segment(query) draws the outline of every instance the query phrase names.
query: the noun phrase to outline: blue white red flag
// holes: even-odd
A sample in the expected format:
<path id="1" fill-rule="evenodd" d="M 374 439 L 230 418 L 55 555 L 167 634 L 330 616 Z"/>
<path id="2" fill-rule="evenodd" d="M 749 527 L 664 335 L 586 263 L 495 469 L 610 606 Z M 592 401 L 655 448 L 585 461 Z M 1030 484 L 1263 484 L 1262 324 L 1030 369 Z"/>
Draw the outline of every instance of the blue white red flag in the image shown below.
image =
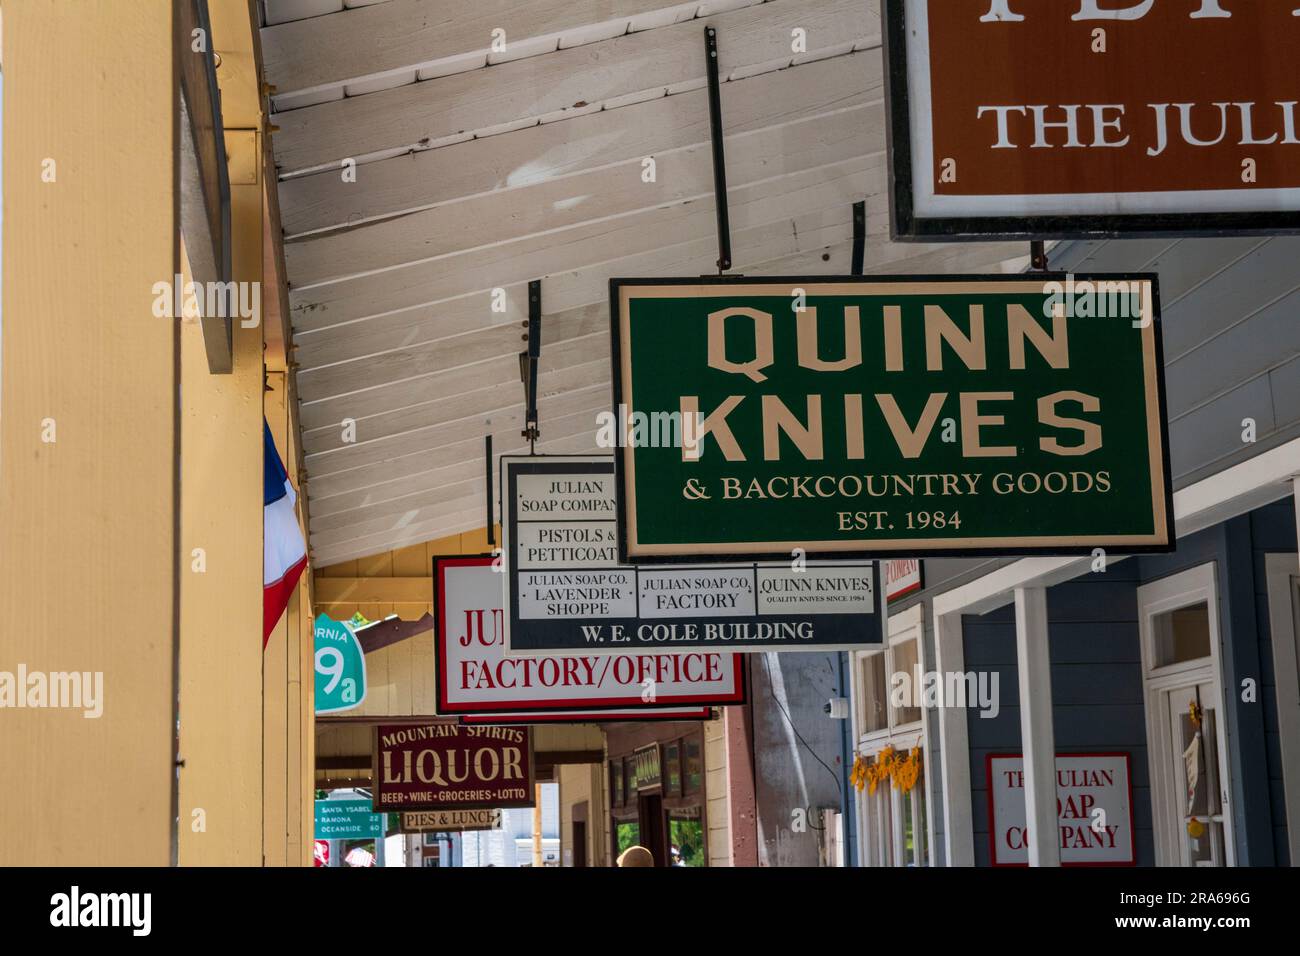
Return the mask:
<path id="1" fill-rule="evenodd" d="M 272 631 L 283 614 L 299 578 L 307 564 L 306 546 L 295 511 L 296 493 L 289 480 L 268 426 L 264 421 L 264 648 Z"/>

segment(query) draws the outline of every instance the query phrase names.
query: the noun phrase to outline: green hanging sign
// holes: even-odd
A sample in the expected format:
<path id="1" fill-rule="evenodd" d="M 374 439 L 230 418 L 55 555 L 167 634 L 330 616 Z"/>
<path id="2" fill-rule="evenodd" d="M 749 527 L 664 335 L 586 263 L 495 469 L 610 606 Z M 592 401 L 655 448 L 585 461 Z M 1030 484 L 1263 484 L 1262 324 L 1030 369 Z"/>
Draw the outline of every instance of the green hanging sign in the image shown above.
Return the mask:
<path id="1" fill-rule="evenodd" d="M 365 658 L 358 638 L 347 624 L 333 620 L 321 613 L 314 621 L 315 712 L 319 715 L 351 710 L 361 705 L 365 698 L 367 689 Z"/>
<path id="2" fill-rule="evenodd" d="M 641 564 L 678 561 L 789 560 L 798 557 L 1071 554 L 1103 548 L 1125 553 L 1169 551 L 1173 543 L 1156 280 L 1150 275 L 1074 276 L 1037 274 L 1014 276 L 611 280 L 615 406 L 600 444 L 617 446 L 620 561 Z"/>

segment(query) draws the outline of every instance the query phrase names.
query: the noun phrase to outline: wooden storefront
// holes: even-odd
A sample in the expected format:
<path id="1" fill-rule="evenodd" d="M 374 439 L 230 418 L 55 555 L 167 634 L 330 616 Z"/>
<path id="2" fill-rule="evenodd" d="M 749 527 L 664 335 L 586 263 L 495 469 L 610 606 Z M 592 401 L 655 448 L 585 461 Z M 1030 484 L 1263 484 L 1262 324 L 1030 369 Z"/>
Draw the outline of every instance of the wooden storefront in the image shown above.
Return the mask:
<path id="1" fill-rule="evenodd" d="M 703 724 L 695 723 L 671 723 L 660 725 L 607 729 L 608 755 L 606 768 L 609 784 L 611 854 L 615 858 L 630 845 L 640 844 L 651 851 L 657 866 L 705 867 L 708 860 Z"/>

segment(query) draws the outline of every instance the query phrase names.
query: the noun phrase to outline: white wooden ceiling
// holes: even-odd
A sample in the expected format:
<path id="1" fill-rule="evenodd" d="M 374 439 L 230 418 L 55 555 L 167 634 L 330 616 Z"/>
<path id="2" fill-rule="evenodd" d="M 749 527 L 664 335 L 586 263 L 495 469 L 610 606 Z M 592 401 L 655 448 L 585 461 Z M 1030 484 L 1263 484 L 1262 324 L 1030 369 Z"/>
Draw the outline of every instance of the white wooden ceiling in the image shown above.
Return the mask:
<path id="1" fill-rule="evenodd" d="M 844 274 L 850 270 L 852 203 L 867 200 L 867 272 L 969 272 L 1019 269 L 1026 248 L 1001 244 L 918 245 L 889 243 L 879 0 L 724 0 L 672 4 L 657 0 L 267 0 L 262 38 L 267 80 L 275 86 L 274 134 L 306 463 L 313 564 L 326 565 L 480 527 L 486 519 L 483 436 L 492 433 L 497 453 L 526 452 L 518 361 L 529 279 L 542 279 L 543 345 L 539 382 L 540 453 L 595 452 L 596 413 L 611 407 L 607 285 L 609 277 L 696 275 L 713 271 L 717 252 L 702 27 L 718 27 L 734 271 L 746 274 Z M 644 158 L 655 158 L 655 181 L 643 182 Z M 506 312 L 492 311 L 494 289 L 504 290 Z M 344 420 L 355 420 L 356 442 L 344 443 Z M 497 29 L 505 31 L 505 52 L 490 49 Z M 802 30 L 807 52 L 792 52 Z"/>

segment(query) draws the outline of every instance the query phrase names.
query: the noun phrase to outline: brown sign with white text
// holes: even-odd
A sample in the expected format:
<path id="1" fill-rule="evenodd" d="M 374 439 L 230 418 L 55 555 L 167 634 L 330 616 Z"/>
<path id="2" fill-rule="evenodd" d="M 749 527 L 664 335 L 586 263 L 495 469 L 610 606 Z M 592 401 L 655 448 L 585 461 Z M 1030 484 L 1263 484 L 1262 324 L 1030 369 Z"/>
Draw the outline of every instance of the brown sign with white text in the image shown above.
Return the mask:
<path id="1" fill-rule="evenodd" d="M 894 146 L 904 146 L 908 169 L 896 168 L 896 181 L 911 184 L 911 194 L 895 209 L 918 219 L 970 220 L 1009 217 L 1159 217 L 1193 214 L 1295 217 L 1300 193 L 1300 75 L 1294 56 L 1300 45 L 1300 21 L 1294 0 L 1061 0 L 1052 4 L 1025 0 L 893 0 L 890 59 L 894 110 L 911 114 L 894 117 Z"/>
<path id="2" fill-rule="evenodd" d="M 532 735 L 529 728 L 489 726 L 464 727 L 453 723 L 428 723 L 424 724 L 380 725 L 375 728 L 373 779 L 373 807 L 375 811 L 404 811 L 526 807 L 534 804 Z"/>

